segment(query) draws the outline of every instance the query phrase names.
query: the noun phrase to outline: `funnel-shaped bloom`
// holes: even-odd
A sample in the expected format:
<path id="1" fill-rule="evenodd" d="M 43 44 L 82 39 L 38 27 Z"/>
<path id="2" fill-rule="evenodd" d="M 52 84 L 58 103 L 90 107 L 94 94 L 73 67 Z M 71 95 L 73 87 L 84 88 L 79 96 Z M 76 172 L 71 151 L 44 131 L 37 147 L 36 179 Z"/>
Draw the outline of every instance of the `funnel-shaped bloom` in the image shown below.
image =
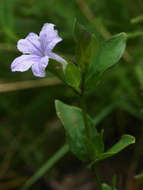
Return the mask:
<path id="1" fill-rule="evenodd" d="M 56 54 L 52 52 L 53 49 L 56 45 L 58 43 L 63 40 L 62 39 L 62 38 L 58 36 L 58 34 L 57 30 L 54 30 L 54 24 L 47 23 L 46 25 L 45 23 L 39 35 L 38 37 L 38 35 L 34 33 L 30 33 L 25 39 L 22 39 L 18 41 L 17 46 L 18 50 L 24 54 L 14 60 L 11 65 L 11 69 L 13 72 L 17 71 L 22 72 L 26 71 L 30 68 L 32 68 L 32 71 L 35 76 L 40 77 L 45 77 L 45 70 L 48 64 L 49 59 L 53 59 L 65 65 L 67 63 L 66 62 L 63 58 Z"/>

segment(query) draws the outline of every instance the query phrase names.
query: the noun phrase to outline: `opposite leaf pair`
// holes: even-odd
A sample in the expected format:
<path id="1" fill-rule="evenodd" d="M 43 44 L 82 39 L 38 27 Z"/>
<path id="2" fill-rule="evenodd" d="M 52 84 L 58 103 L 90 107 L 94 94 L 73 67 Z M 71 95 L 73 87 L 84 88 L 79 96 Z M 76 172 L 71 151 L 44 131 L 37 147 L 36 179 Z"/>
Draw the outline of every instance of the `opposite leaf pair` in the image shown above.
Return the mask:
<path id="1" fill-rule="evenodd" d="M 90 161 L 92 166 L 92 164 L 94 164 L 99 161 L 103 160 L 116 154 L 125 148 L 129 145 L 135 143 L 135 139 L 133 136 L 127 135 L 123 135 L 119 141 L 108 150 L 104 152 L 104 147 L 103 134 L 102 130 L 99 134 L 93 124 L 92 120 L 88 115 L 88 125 L 90 129 L 90 140 L 87 136 L 83 118 L 82 114 L 82 110 L 76 107 L 67 105 L 58 100 L 56 100 L 55 104 L 58 117 L 59 117 L 65 129 L 68 143 L 70 147 L 70 150 L 81 160 L 86 161 Z"/>

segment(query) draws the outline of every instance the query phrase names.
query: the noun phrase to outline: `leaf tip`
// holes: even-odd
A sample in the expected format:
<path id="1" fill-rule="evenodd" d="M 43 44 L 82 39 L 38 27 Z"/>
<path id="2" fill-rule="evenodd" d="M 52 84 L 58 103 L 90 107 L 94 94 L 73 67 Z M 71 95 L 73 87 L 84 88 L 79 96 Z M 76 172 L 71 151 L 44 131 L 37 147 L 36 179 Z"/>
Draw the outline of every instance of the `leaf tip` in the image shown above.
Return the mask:
<path id="1" fill-rule="evenodd" d="M 126 40 L 127 38 L 127 34 L 124 32 L 123 32 L 119 34 L 119 36 Z"/>
<path id="2" fill-rule="evenodd" d="M 130 140 L 130 144 L 134 144 L 136 141 L 135 137 L 131 135 L 125 134 L 127 135 L 123 135 L 129 138 L 128 139 Z"/>

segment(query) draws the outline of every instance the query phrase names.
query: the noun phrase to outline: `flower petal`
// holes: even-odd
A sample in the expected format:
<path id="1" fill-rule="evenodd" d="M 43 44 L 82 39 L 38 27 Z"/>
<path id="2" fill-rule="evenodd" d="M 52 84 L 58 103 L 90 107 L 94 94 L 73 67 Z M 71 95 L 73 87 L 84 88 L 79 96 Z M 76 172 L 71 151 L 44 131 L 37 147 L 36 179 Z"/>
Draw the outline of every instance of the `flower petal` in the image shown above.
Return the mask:
<path id="1" fill-rule="evenodd" d="M 38 62 L 36 62 L 36 63 L 32 65 L 32 70 L 33 74 L 37 77 L 45 77 L 46 73 L 45 74 L 45 70 L 48 64 L 49 59 L 48 56 L 46 56 L 42 58 L 41 59 L 38 64 Z"/>
<path id="2" fill-rule="evenodd" d="M 25 39 L 22 39 L 18 41 L 17 46 L 18 50 L 23 53 L 25 54 L 27 53 L 31 54 L 35 54 L 41 56 L 43 55 L 43 52 L 42 51 L 40 42 L 39 37 L 38 35 L 34 33 L 30 33 Z"/>
<path id="3" fill-rule="evenodd" d="M 55 45 L 61 41 L 62 41 L 62 38 L 58 36 L 58 31 L 56 30 L 54 30 L 54 26 L 56 25 L 48 23 L 46 25 L 45 23 L 40 33 L 40 38 L 42 49 L 45 50 L 45 54 L 48 55 L 48 51 L 49 53 L 55 46 Z"/>
<path id="4" fill-rule="evenodd" d="M 49 52 L 49 58 L 56 60 L 58 62 L 62 63 L 64 65 L 68 64 L 67 63 L 67 61 L 60 56 L 55 53 L 51 52 L 50 54 Z"/>
<path id="5" fill-rule="evenodd" d="M 12 72 L 18 71 L 21 72 L 27 71 L 32 65 L 40 61 L 41 57 L 34 55 L 23 55 L 17 58 L 12 62 L 11 67 Z"/>

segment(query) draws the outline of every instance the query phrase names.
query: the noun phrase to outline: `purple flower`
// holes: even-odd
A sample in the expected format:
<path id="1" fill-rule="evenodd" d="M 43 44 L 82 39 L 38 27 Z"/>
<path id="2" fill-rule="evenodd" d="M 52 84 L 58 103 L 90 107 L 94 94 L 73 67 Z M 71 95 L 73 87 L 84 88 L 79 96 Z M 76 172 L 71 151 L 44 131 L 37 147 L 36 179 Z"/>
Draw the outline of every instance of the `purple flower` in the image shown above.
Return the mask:
<path id="1" fill-rule="evenodd" d="M 38 77 L 45 77 L 46 73 L 45 72 L 46 67 L 47 67 L 49 59 L 53 59 L 63 64 L 64 65 L 66 65 L 67 62 L 61 57 L 58 55 L 52 52 L 53 49 L 56 45 L 58 43 L 63 40 L 62 39 L 62 38 L 58 36 L 58 34 L 57 30 L 54 30 L 54 24 L 46 23 L 43 27 L 39 35 L 38 37 L 38 35 L 34 33 L 30 33 L 25 39 L 22 39 L 18 41 L 17 46 L 18 50 L 24 54 L 20 56 L 13 61 L 11 65 L 11 69 L 13 72 L 17 71 L 22 72 L 27 71 L 31 66 L 33 74 Z"/>

